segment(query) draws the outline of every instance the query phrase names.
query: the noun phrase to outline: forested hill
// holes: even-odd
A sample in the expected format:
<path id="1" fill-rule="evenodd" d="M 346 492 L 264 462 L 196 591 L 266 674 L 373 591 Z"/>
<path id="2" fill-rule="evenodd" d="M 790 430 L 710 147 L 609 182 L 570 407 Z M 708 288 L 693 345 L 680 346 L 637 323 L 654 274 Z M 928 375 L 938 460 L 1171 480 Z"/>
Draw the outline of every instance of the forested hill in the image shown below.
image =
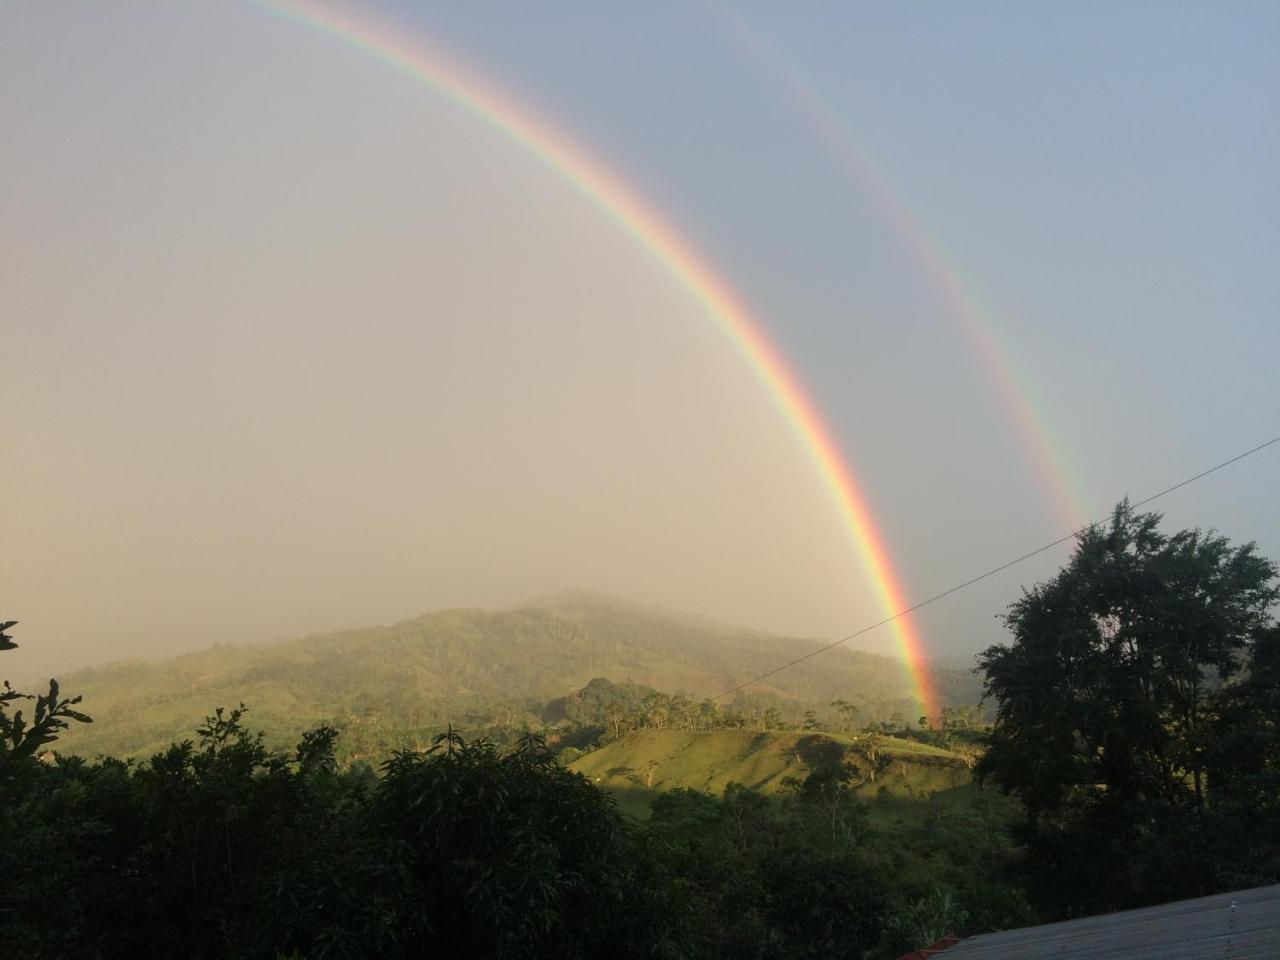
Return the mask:
<path id="1" fill-rule="evenodd" d="M 254 723 L 283 745 L 307 727 L 326 722 L 348 731 L 358 727 L 377 742 L 402 743 L 449 723 L 474 729 L 499 722 L 538 722 L 546 702 L 581 687 L 594 677 L 631 681 L 665 691 L 684 690 L 693 699 L 712 695 L 817 647 L 820 643 L 724 626 L 597 595 L 569 594 L 502 611 L 446 610 L 391 625 L 322 634 L 265 645 L 221 645 L 163 662 L 123 662 L 61 676 L 63 689 L 85 696 L 83 707 L 97 722 L 71 731 L 59 745 L 62 752 L 144 754 L 186 735 L 216 706 L 248 703 Z M 752 689 L 748 699 L 798 705 L 842 698 L 862 704 L 862 717 L 911 710 L 908 680 L 899 660 L 838 648 L 800 664 Z M 935 680 L 944 704 L 975 703 L 981 692 L 969 671 L 936 671 Z"/>

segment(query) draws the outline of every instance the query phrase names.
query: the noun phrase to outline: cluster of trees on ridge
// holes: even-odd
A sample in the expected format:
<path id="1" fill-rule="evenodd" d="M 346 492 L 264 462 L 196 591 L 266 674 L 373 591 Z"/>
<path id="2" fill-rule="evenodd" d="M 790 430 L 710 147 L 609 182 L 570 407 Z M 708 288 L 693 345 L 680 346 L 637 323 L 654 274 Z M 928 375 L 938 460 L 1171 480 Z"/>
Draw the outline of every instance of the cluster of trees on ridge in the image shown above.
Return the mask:
<path id="1" fill-rule="evenodd" d="M 893 956 L 950 930 L 968 933 L 1280 880 L 1280 630 L 1273 620 L 1277 567 L 1254 551 L 1196 531 L 1162 535 L 1157 518 L 1120 505 L 1108 530 L 1085 531 L 1067 568 L 1014 603 L 1007 618 L 1012 642 L 989 648 L 979 659 L 998 711 L 975 775 L 1017 799 L 1021 813 L 1009 832 L 985 814 L 1000 795 L 977 793 L 963 810 L 931 797 L 921 818 L 879 831 L 858 793 L 859 763 L 829 737 L 808 736 L 807 772 L 780 803 L 733 783 L 719 797 L 685 789 L 657 797 L 647 823 L 623 818 L 606 795 L 556 761 L 539 736 L 522 735 L 509 751 L 448 731 L 426 750 L 395 752 L 379 769 L 339 767 L 330 726 L 309 731 L 289 753 L 268 750 L 239 710 L 215 712 L 196 735 L 141 762 L 41 754 L 69 724 L 89 720 L 54 684 L 25 717 L 23 696 L 5 685 L 0 704 L 0 940 L 28 956 L 349 957 L 437 952 L 483 956 L 818 957 Z M 0 631 L 0 650 L 13 646 L 8 623 Z"/>

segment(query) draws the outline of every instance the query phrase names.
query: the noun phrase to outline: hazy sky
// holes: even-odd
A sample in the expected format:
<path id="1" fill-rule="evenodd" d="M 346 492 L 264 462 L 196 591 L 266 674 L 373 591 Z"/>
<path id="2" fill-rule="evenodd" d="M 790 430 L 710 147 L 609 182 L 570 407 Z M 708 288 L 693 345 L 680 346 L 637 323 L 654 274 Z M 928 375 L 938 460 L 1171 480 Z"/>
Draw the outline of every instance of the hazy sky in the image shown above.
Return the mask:
<path id="1" fill-rule="evenodd" d="M 254 3 L 40 2 L 0 2 L 0 427 L 3 431 L 0 614 L 22 621 L 5 675 L 393 620 L 444 606 L 505 604 L 564 588 L 595 588 L 762 628 L 823 636 L 842 635 L 884 615 L 866 572 L 800 440 L 730 344 L 664 268 L 545 164 L 450 102 L 371 56 Z M 1280 8 L 1273 4 L 885 4 L 387 4 L 374 7 L 407 38 L 429 38 L 587 146 L 666 216 L 753 309 L 824 415 L 858 477 L 912 600 L 1067 532 L 1060 492 L 1094 518 L 1127 493 L 1138 499 L 1280 432 L 1280 57 Z M 1160 502 L 1171 526 L 1209 525 L 1280 558 L 1279 446 Z M 934 654 L 966 654 L 1000 636 L 994 614 L 1065 559 L 1062 549 L 921 613 L 918 625 Z M 1053 484 L 1031 464 L 1020 416 L 1060 464 Z M 962 323 L 965 310 L 1000 348 L 1008 368 L 998 376 Z M 891 652 L 884 630 L 857 643 Z"/>

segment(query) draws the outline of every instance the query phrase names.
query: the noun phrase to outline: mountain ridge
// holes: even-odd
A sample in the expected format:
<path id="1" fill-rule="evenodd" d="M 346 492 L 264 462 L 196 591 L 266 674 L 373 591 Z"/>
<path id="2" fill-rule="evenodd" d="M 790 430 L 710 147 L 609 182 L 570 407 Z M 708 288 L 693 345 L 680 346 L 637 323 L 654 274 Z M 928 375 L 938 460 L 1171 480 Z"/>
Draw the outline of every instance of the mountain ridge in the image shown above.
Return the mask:
<path id="1" fill-rule="evenodd" d="M 477 727 L 497 708 L 536 719 L 541 704 L 579 689 L 595 676 L 700 698 L 711 696 L 821 646 L 823 641 L 780 636 L 677 615 L 606 595 L 573 592 L 542 598 L 503 610 L 456 608 L 431 612 L 392 624 L 320 633 L 260 644 L 219 644 L 165 661 L 119 661 L 66 674 L 63 689 L 85 696 L 85 709 L 98 723 L 70 732 L 61 747 L 67 751 L 111 750 L 135 756 L 187 735 L 216 706 L 250 705 L 252 717 L 278 744 L 319 723 L 384 724 L 399 730 L 431 730 L 446 724 Z M 824 703 L 835 698 L 856 699 L 869 709 L 910 709 L 911 685 L 901 660 L 857 650 L 833 650 L 733 697 L 736 702 Z M 974 679 L 955 671 L 933 673 L 945 703 L 975 703 L 978 695 Z"/>

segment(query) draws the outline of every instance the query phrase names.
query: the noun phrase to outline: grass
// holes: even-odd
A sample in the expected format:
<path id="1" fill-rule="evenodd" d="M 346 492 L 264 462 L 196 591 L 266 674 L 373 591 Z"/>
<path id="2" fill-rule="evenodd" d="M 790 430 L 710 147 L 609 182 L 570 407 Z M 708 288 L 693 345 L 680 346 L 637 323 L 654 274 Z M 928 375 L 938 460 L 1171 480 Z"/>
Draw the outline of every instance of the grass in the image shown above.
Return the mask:
<path id="1" fill-rule="evenodd" d="M 719 795 L 730 782 L 738 782 L 771 796 L 783 793 L 785 778 L 803 779 L 809 771 L 807 746 L 816 735 L 850 748 L 857 743 L 857 735 L 723 730 L 701 733 L 679 730 L 649 730 L 636 732 L 574 761 L 571 767 L 614 796 L 622 810 L 637 816 L 647 816 L 650 798 L 660 792 L 686 787 Z M 961 758 L 937 747 L 885 736 L 880 742 L 892 762 L 875 784 L 865 784 L 859 791 L 868 798 L 909 800 L 949 791 L 968 783 L 969 775 Z M 884 817 L 901 815 L 897 805 L 887 805 Z"/>

